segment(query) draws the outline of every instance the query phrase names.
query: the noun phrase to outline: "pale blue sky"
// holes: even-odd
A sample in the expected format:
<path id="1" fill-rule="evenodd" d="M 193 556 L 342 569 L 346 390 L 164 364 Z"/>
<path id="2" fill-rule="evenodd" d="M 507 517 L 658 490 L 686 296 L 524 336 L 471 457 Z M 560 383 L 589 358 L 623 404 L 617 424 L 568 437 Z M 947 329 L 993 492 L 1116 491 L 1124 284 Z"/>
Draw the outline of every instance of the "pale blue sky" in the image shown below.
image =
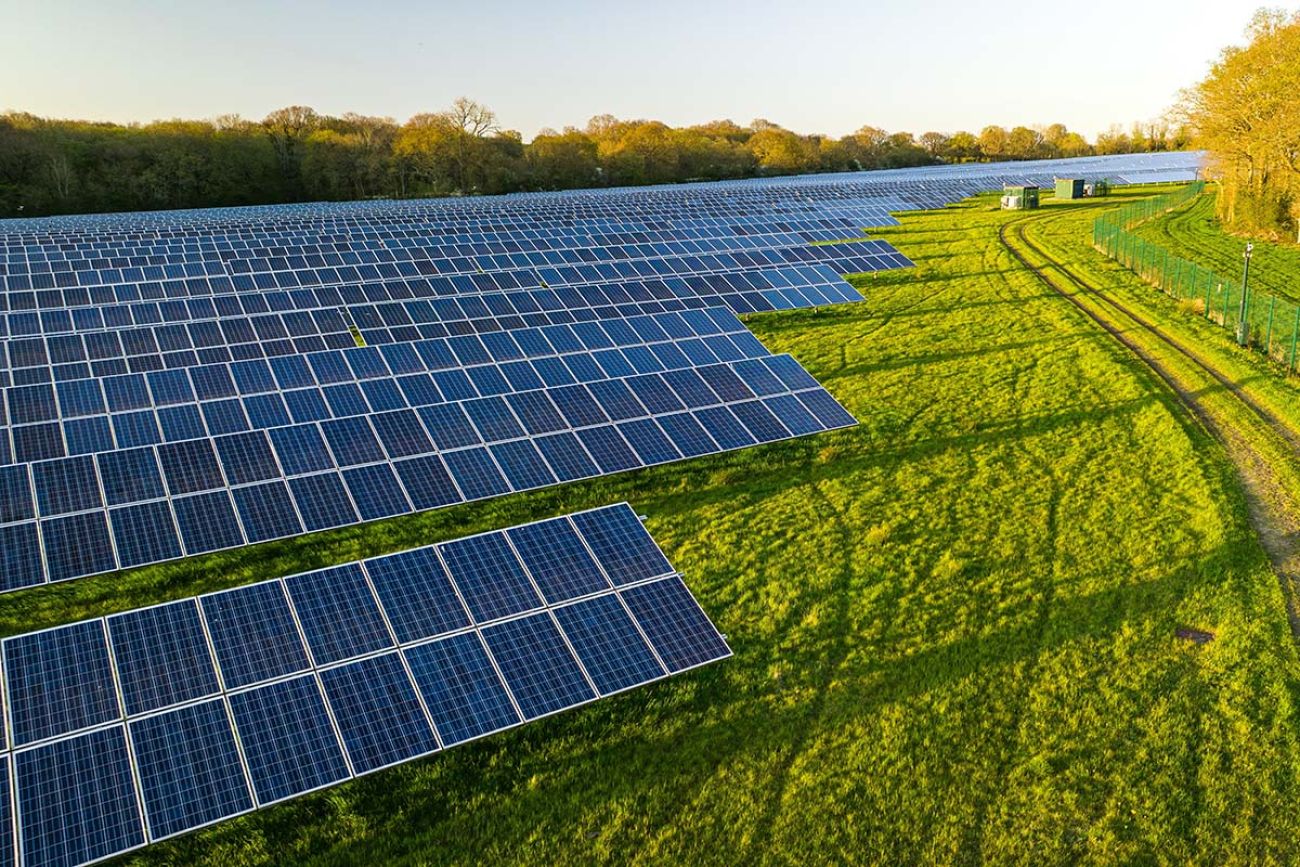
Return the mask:
<path id="1" fill-rule="evenodd" d="M 530 137 L 540 128 L 583 124 L 593 114 L 656 118 L 678 126 L 725 117 L 744 123 L 759 115 L 801 132 L 843 135 L 865 124 L 915 132 L 1059 121 L 1090 136 L 1110 125 L 1157 117 L 1175 100 L 1178 90 L 1202 77 L 1222 46 L 1238 41 L 1257 3 L 1246 0 L 1089 0 L 1085 2 L 984 0 L 808 1 L 660 0 L 630 4 L 576 0 L 401 1 L 219 0 L 205 3 L 134 0 L 0 0 L 0 107 L 51 116 L 125 121 L 238 113 L 255 119 L 277 107 L 298 102 L 335 115 L 349 110 L 398 118 L 443 107 L 464 94 L 495 108 L 503 124 Z"/>

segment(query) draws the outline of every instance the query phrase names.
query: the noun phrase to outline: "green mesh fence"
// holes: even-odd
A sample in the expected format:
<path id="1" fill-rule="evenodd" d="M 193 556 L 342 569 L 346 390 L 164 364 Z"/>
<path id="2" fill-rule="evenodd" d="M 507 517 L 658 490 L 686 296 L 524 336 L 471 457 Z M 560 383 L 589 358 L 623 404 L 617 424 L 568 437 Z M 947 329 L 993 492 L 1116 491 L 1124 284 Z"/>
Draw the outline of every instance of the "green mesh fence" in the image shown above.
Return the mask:
<path id="1" fill-rule="evenodd" d="M 1240 275 L 1228 278 L 1139 237 L 1130 230 L 1138 225 L 1183 206 L 1204 192 L 1205 183 L 1197 181 L 1170 193 L 1130 204 L 1106 214 L 1094 221 L 1093 242 L 1096 248 L 1154 286 L 1184 304 L 1188 310 L 1240 335 L 1239 326 L 1242 316 Z M 1300 336 L 1300 304 L 1262 291 L 1247 292 L 1244 318 L 1247 326 L 1244 336 L 1246 344 L 1294 372 L 1297 364 L 1297 341 Z"/>

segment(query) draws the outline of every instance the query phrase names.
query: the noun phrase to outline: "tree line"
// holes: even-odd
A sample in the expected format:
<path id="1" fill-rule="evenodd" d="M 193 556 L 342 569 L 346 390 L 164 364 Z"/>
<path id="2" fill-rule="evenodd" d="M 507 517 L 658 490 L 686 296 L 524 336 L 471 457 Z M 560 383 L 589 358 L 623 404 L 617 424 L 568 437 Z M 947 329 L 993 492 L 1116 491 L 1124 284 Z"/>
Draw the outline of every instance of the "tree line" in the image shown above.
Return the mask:
<path id="1" fill-rule="evenodd" d="M 1221 187 L 1219 199 L 1220 219 L 1231 228 L 1277 236 L 1292 236 L 1300 231 L 1300 14 L 1278 10 L 1260 10 L 1247 30 L 1248 45 L 1226 48 L 1208 76 L 1185 94 L 1182 107 L 1200 145 L 1210 152 L 1211 168 Z"/>
<path id="2" fill-rule="evenodd" d="M 892 133 L 868 125 L 843 138 L 799 134 L 760 118 L 743 127 L 727 119 L 678 129 L 657 121 L 596 116 L 584 128 L 546 129 L 526 144 L 519 132 L 502 128 L 494 111 L 464 97 L 442 112 L 417 114 L 401 125 L 392 119 L 348 113 L 335 118 L 302 106 L 285 107 L 256 122 L 232 115 L 206 120 L 173 120 L 130 125 L 42 118 L 23 113 L 0 114 L 0 216 L 224 206 L 303 201 L 485 194 L 919 166 L 944 162 L 1012 160 L 1179 149 L 1189 145 L 1183 132 L 1164 123 L 1134 126 L 1128 133 L 1115 127 L 1092 143 L 1059 123 L 1043 127 L 987 127 L 977 133 Z"/>

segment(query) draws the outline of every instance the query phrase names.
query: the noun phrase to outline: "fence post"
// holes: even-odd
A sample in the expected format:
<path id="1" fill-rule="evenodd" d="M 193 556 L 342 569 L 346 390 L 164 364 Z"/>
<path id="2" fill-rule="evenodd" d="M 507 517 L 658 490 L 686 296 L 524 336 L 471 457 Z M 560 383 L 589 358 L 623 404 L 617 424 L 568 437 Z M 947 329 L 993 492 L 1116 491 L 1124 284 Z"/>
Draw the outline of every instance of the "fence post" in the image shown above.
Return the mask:
<path id="1" fill-rule="evenodd" d="M 1293 323 L 1293 327 L 1290 350 L 1290 356 L 1288 362 L 1288 371 L 1294 371 L 1295 366 L 1297 343 L 1297 337 L 1300 336 L 1300 306 L 1297 306 Z"/>
<path id="2" fill-rule="evenodd" d="M 1264 345 L 1265 356 L 1269 356 L 1269 352 L 1271 344 L 1271 333 L 1273 321 L 1274 311 L 1276 300 L 1276 296 L 1270 295 L 1270 299 Z"/>
<path id="3" fill-rule="evenodd" d="M 1207 277 L 1209 277 L 1205 290 L 1205 318 L 1210 320 L 1211 300 L 1211 293 L 1213 286 L 1213 276 L 1207 273 Z"/>

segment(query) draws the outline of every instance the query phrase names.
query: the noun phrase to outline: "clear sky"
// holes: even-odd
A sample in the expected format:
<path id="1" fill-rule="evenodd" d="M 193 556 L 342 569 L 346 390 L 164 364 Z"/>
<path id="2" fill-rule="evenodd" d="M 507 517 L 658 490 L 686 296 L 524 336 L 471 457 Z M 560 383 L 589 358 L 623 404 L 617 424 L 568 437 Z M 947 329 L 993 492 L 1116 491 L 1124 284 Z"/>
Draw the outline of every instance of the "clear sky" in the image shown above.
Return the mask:
<path id="1" fill-rule="evenodd" d="M 306 104 L 331 115 L 350 111 L 405 119 L 415 113 L 442 109 L 458 96 L 467 95 L 495 109 L 503 125 L 530 137 L 543 127 L 581 126 L 594 114 L 658 119 L 677 126 L 728 117 L 742 123 L 762 116 L 796 131 L 843 135 L 865 124 L 915 133 L 1058 122 L 1091 136 L 1108 125 L 1157 118 L 1176 98 L 1178 90 L 1200 79 L 1223 45 L 1239 42 L 1256 4 L 1250 0 L 892 0 L 783 0 L 656 0 L 628 3 L 575 0 L 368 0 L 230 0 L 154 2 L 143 0 L 0 0 L 0 107 L 47 116 L 124 121 L 237 113 L 255 120 L 283 104 Z"/>

